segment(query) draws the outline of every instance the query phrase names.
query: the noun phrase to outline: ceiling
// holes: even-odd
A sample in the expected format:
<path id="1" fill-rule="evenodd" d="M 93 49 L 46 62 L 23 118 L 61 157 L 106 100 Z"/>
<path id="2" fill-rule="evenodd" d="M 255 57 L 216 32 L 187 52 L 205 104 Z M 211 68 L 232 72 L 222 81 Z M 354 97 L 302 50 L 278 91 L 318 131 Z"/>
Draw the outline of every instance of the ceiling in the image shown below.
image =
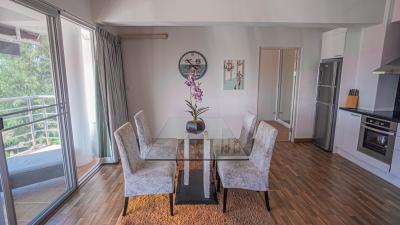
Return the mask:
<path id="1" fill-rule="evenodd" d="M 306 27 L 328 28 L 337 27 L 360 26 L 381 23 L 385 12 L 386 0 L 274 0 L 237 0 L 233 1 L 229 0 L 204 0 L 200 1 L 196 0 L 172 0 L 168 1 L 162 0 L 91 0 L 91 13 L 93 18 L 96 22 L 113 26 L 196 26 L 223 25 L 277 26 Z"/>

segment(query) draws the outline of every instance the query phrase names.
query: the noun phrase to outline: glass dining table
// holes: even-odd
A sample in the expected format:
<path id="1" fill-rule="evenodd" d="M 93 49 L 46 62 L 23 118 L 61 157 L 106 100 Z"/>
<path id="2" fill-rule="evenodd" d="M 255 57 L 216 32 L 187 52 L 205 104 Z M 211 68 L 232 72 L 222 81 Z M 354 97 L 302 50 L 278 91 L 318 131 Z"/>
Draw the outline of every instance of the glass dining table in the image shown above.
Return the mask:
<path id="1" fill-rule="evenodd" d="M 244 150 L 240 143 L 223 119 L 219 118 L 203 118 L 206 126 L 204 131 L 197 134 L 186 132 L 186 123 L 190 118 L 179 117 L 181 118 L 169 118 L 166 122 L 156 138 L 155 144 L 150 148 L 144 158 L 146 160 L 161 161 L 159 160 L 183 162 L 183 170 L 180 169 L 178 175 L 178 181 L 176 193 L 175 204 L 218 204 L 218 201 L 213 178 L 213 162 L 223 160 L 248 160 L 250 153 Z M 176 147 L 162 148 L 163 143 Z M 190 163 L 194 164 L 192 167 Z"/>

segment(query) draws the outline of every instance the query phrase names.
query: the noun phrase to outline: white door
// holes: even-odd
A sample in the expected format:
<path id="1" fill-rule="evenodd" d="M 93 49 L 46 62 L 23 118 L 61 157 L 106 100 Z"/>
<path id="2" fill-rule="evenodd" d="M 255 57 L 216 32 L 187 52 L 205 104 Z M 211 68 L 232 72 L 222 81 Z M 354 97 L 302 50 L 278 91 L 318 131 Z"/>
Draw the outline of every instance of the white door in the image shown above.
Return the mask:
<path id="1" fill-rule="evenodd" d="M 297 55 L 298 49 L 281 49 L 281 61 L 280 65 L 281 67 L 279 75 L 278 84 L 278 103 L 277 118 L 279 121 L 284 123 L 287 127 L 291 127 L 292 123 L 292 111 L 293 105 L 294 87 L 296 75 L 297 65 Z"/>
<path id="2" fill-rule="evenodd" d="M 280 49 L 266 49 L 262 48 L 260 54 L 260 63 L 259 80 L 258 103 L 258 120 L 276 120 L 277 88 L 280 66 Z"/>

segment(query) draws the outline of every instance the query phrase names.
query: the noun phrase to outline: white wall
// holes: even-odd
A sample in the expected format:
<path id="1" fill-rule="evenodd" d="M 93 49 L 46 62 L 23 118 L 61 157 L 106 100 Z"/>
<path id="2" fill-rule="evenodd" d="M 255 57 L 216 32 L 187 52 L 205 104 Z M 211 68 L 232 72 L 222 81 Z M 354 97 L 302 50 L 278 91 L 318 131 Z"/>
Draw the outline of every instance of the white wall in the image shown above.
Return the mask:
<path id="1" fill-rule="evenodd" d="M 376 69 L 400 56 L 400 24 L 396 23 L 391 23 L 391 16 L 394 8 L 391 1 L 387 1 L 385 16 L 383 23 L 363 28 L 356 32 L 360 34 L 357 41 L 353 37 L 353 41 L 346 44 L 347 52 L 352 55 L 349 59 L 344 55 L 344 64 L 347 60 L 347 68 L 351 72 L 342 71 L 348 75 L 348 79 L 354 79 L 353 87 L 346 85 L 347 88 L 358 88 L 360 91 L 359 108 L 369 110 L 393 110 L 394 101 L 398 78 L 393 76 L 381 76 L 371 73 Z M 359 29 L 348 29 L 354 31 Z M 358 53 L 354 52 L 358 49 Z"/>
<path id="2" fill-rule="evenodd" d="M 384 12 L 385 0 L 302 0 L 237 0 L 233 1 L 229 0 L 175 0 L 171 1 L 159 0 L 92 0 L 94 9 L 93 12 L 95 19 L 99 22 L 117 25 L 190 25 L 216 23 L 233 23 L 237 22 L 248 23 L 311 24 L 334 24 L 357 23 L 381 23 Z"/>
<path id="3" fill-rule="evenodd" d="M 399 75 L 381 75 L 378 79 L 377 90 L 374 108 L 374 110 L 379 110 L 390 111 L 394 109 L 398 83 L 399 79 Z M 400 22 L 390 23 L 390 14 L 387 23 L 386 30 L 382 52 L 381 65 L 386 64 L 399 57 L 400 57 Z M 393 14 L 396 10 L 396 7 L 393 8 Z"/>
<path id="4" fill-rule="evenodd" d="M 372 70 L 373 71 L 381 66 L 381 62 L 385 33 L 385 25 L 377 25 L 362 29 L 361 33 L 360 42 L 360 46 L 358 64 L 353 66 L 357 66 L 356 83 L 356 88 L 360 89 L 359 104 L 359 108 L 370 110 L 373 110 L 375 106 L 375 101 L 376 97 L 378 80 L 379 76 L 372 74 Z"/>
<path id="5" fill-rule="evenodd" d="M 400 0 L 394 0 L 394 7 L 392 15 L 392 22 L 400 21 Z"/>
<path id="6" fill-rule="evenodd" d="M 345 106 L 346 100 L 350 89 L 356 88 L 356 76 L 358 73 L 358 65 L 360 49 L 361 28 L 352 28 L 347 30 L 346 37 L 343 60 L 341 78 L 339 95 L 338 106 Z"/>
<path id="7" fill-rule="evenodd" d="M 154 133 L 158 132 L 168 117 L 185 115 L 185 108 L 184 99 L 188 98 L 188 89 L 184 84 L 184 80 L 180 75 L 177 68 L 178 61 L 181 55 L 189 50 L 197 50 L 203 53 L 208 61 L 208 71 L 204 78 L 200 80 L 205 93 L 203 105 L 212 107 L 206 116 L 215 116 L 222 117 L 226 120 L 238 136 L 242 118 L 247 109 L 255 114 L 257 110 L 259 55 L 259 47 L 302 47 L 299 83 L 300 88 L 297 121 L 296 138 L 311 138 L 313 130 L 315 101 L 316 78 L 320 54 L 321 32 L 316 29 L 272 28 L 225 26 L 215 26 L 213 27 L 180 27 L 138 28 L 122 29 L 120 33 L 151 33 L 168 32 L 169 36 L 168 40 L 126 40 L 122 41 L 124 68 L 128 102 L 128 108 L 131 121 L 134 113 L 140 109 L 144 109 L 151 122 L 151 127 Z M 223 59 L 245 59 L 245 78 L 243 91 L 224 91 L 222 85 Z"/>

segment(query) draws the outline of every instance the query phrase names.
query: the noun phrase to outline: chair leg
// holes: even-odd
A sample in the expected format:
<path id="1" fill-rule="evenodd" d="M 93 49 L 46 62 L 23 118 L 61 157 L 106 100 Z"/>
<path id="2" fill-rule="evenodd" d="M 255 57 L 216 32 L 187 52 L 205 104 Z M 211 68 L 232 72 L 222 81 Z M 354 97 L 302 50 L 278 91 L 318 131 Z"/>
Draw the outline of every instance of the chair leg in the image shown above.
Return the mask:
<path id="1" fill-rule="evenodd" d="M 220 183 L 221 185 L 220 177 L 218 171 L 216 172 L 217 186 L 217 192 L 220 192 Z"/>
<path id="2" fill-rule="evenodd" d="M 223 213 L 227 212 L 226 211 L 226 207 L 227 199 L 228 188 L 224 188 L 223 199 Z"/>
<path id="3" fill-rule="evenodd" d="M 170 215 L 173 216 L 174 216 L 173 207 L 173 193 L 170 193 L 169 196 L 170 210 Z"/>
<path id="4" fill-rule="evenodd" d="M 265 198 L 265 203 L 268 210 L 269 211 L 271 211 L 269 202 L 269 198 L 268 191 L 266 191 L 264 192 Z"/>
<path id="5" fill-rule="evenodd" d="M 126 214 L 127 209 L 128 207 L 129 197 L 125 197 L 124 202 L 124 206 L 122 216 L 125 216 Z"/>
<path id="6" fill-rule="evenodd" d="M 177 182 L 179 176 L 178 161 L 177 159 L 176 161 L 176 167 L 174 180 L 173 184 L 173 188 L 174 188 L 173 192 L 176 193 L 176 186 L 178 185 Z"/>

